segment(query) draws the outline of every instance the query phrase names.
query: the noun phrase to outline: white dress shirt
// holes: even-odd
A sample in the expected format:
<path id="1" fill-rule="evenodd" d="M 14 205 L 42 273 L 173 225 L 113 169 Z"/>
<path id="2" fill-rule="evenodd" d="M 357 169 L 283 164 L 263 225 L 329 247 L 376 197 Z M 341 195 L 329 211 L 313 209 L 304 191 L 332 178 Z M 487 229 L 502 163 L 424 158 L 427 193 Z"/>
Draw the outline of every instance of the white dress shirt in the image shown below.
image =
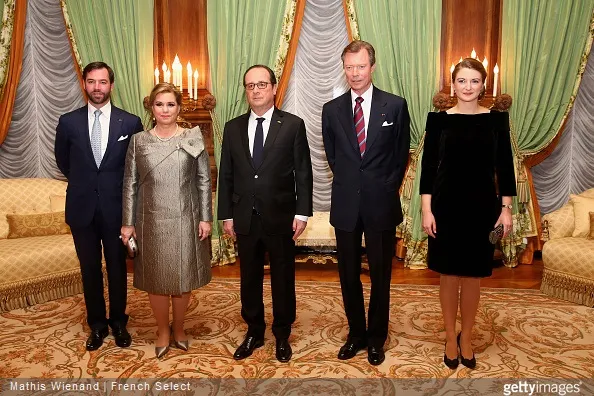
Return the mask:
<path id="1" fill-rule="evenodd" d="M 109 133 L 109 129 L 111 113 L 111 103 L 107 102 L 104 106 L 99 109 L 102 113 L 99 117 L 101 128 L 101 157 L 103 158 L 106 150 L 108 141 Z M 98 109 L 89 102 L 88 105 L 88 127 L 89 139 L 91 139 L 92 130 L 95 118 L 94 112 Z"/>
<path id="2" fill-rule="evenodd" d="M 372 83 L 369 88 L 361 95 L 360 95 L 363 99 L 361 105 L 363 112 L 365 127 L 365 131 L 366 131 L 365 135 L 367 138 L 368 122 L 369 124 L 370 112 L 372 99 L 373 87 Z M 359 96 L 351 90 L 351 98 L 352 102 L 353 118 L 354 116 L 354 110 L 356 103 L 355 99 Z"/>
<path id="3" fill-rule="evenodd" d="M 250 111 L 250 114 L 248 122 L 248 131 L 249 147 L 250 153 L 253 157 L 253 148 L 254 144 L 256 127 L 258 122 L 256 118 L 264 118 L 264 121 L 262 122 L 263 134 L 263 142 L 265 146 L 266 140 L 270 126 L 272 115 L 274 111 L 274 107 L 272 107 L 261 116 L 256 115 L 253 111 Z M 306 222 L 308 221 L 308 216 L 300 215 L 296 214 L 295 217 L 297 219 Z M 233 220 L 231 219 L 225 219 L 223 221 Z"/>

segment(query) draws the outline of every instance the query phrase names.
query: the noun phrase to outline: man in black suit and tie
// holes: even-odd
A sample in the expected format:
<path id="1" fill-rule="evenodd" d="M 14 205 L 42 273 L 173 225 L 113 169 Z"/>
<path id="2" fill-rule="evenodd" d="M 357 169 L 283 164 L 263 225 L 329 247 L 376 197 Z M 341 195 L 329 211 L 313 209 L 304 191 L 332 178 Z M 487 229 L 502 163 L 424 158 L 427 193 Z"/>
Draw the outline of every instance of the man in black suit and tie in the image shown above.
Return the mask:
<path id="1" fill-rule="evenodd" d="M 91 333 L 86 343 L 86 349 L 90 351 L 99 349 L 108 333 L 108 324 L 112 331 L 116 345 L 127 348 L 131 343 L 131 337 L 126 328 L 128 316 L 125 312 L 127 292 L 127 276 L 124 247 L 119 238 L 122 221 L 122 187 L 125 158 L 131 135 L 143 130 L 141 119 L 110 104 L 110 96 L 114 82 L 114 71 L 104 62 L 92 62 L 83 69 L 83 81 L 89 104 L 61 116 L 56 130 L 55 156 L 58 167 L 68 180 L 66 203 L 66 222 L 70 226 L 81 269 L 85 302 L 87 310 L 87 320 Z M 102 245 L 107 268 L 109 299 L 109 320 L 106 314 L 106 305 L 103 292 L 102 257 Z"/>
<path id="2" fill-rule="evenodd" d="M 312 216 L 312 198 L 313 180 L 310 154 L 304 121 L 296 116 L 273 107 L 277 87 L 275 74 L 268 66 L 254 65 L 245 72 L 243 82 L 251 111 L 225 123 L 219 177 L 218 218 L 223 219 L 224 231 L 238 240 L 240 265 L 242 316 L 248 326 L 246 337 L 233 356 L 237 361 L 252 355 L 254 349 L 263 345 L 265 328 L 263 297 L 264 260 L 266 250 L 269 254 L 273 312 L 272 331 L 276 339 L 276 358 L 283 363 L 290 360 L 292 352 L 288 339 L 296 314 L 295 281 L 295 241 L 306 227 L 308 216 Z"/>
<path id="3" fill-rule="evenodd" d="M 410 119 L 405 99 L 380 90 L 372 85 L 372 73 L 375 68 L 375 51 L 371 44 L 359 40 L 351 42 L 343 51 L 342 58 L 344 71 L 351 90 L 324 105 L 322 113 L 322 133 L 327 159 L 333 174 L 330 221 L 335 228 L 339 271 L 343 300 L 349 327 L 348 341 L 340 348 L 338 359 L 345 360 L 354 357 L 359 350 L 368 347 L 368 361 L 373 365 L 380 365 L 385 359 L 383 347 L 388 335 L 390 285 L 396 226 L 403 220 L 399 196 L 399 190 L 407 164 L 410 140 Z M 364 300 L 360 275 L 363 232 L 370 272 L 371 288 L 367 328 L 365 317 Z"/>

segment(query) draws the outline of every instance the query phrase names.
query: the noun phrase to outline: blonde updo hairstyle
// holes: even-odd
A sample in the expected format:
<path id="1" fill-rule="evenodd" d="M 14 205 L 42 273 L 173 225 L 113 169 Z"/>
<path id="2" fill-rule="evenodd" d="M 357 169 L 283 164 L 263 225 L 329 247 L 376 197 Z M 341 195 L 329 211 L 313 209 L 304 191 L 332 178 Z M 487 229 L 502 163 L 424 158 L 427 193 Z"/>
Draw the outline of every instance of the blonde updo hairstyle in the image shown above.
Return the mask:
<path id="1" fill-rule="evenodd" d="M 158 95 L 164 93 L 172 93 L 178 106 L 181 106 L 182 102 L 182 93 L 178 90 L 176 88 L 173 84 L 164 82 L 156 85 L 152 90 L 148 98 L 148 109 L 152 114 L 152 107 Z"/>
<path id="2" fill-rule="evenodd" d="M 451 78 L 452 84 L 454 84 L 455 79 L 460 69 L 465 68 L 474 70 L 478 71 L 481 75 L 483 83 L 483 86 L 481 92 L 478 97 L 478 99 L 482 99 L 485 94 L 485 84 L 487 76 L 487 73 L 482 63 L 476 59 L 470 58 L 465 58 L 456 65 L 452 73 Z"/>

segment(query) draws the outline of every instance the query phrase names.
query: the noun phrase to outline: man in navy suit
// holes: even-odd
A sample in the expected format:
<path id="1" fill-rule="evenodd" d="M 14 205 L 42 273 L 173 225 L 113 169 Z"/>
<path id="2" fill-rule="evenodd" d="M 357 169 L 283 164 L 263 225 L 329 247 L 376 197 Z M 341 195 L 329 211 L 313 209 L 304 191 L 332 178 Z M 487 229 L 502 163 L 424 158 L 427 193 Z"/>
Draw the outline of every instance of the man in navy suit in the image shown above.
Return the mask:
<path id="1" fill-rule="evenodd" d="M 81 269 L 88 324 L 91 330 L 85 349 L 90 351 L 98 349 L 107 335 L 110 326 L 117 346 L 128 347 L 131 343 L 131 337 L 126 328 L 128 317 L 125 312 L 127 293 L 127 276 L 124 247 L 119 238 L 122 221 L 122 186 L 126 153 L 131 135 L 143 130 L 141 119 L 110 104 L 110 96 L 114 82 L 114 71 L 104 62 L 92 62 L 83 69 L 84 87 L 88 97 L 88 105 L 61 116 L 56 130 L 55 156 L 58 167 L 68 180 L 66 203 L 66 222 L 70 226 Z M 106 313 L 106 305 L 103 292 L 102 255 L 102 245 L 107 268 L 109 299 L 109 320 Z"/>
<path id="2" fill-rule="evenodd" d="M 339 271 L 344 306 L 349 326 L 347 342 L 340 348 L 338 359 L 345 360 L 354 357 L 359 350 L 368 347 L 368 361 L 373 365 L 380 365 L 385 359 L 383 348 L 388 332 L 390 285 L 396 226 L 403 221 L 399 192 L 407 164 L 410 140 L 410 119 L 405 99 L 380 90 L 373 86 L 371 77 L 375 67 L 375 50 L 371 44 L 359 40 L 351 42 L 343 51 L 342 58 L 344 71 L 351 89 L 341 96 L 325 104 L 322 113 L 322 133 L 327 159 L 333 174 L 330 221 L 335 228 Z M 365 318 L 364 301 L 360 276 L 363 232 L 370 271 L 371 287 L 367 328 Z"/>

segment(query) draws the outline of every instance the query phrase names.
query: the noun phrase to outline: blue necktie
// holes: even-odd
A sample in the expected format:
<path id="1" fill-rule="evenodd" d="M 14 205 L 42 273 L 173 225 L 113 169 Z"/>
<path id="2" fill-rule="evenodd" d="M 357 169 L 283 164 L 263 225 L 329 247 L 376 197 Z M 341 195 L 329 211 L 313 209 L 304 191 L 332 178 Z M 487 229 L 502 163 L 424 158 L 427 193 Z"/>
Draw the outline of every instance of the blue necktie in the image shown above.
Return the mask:
<path id="1" fill-rule="evenodd" d="M 263 122 L 266 118 L 260 117 L 256 119 L 258 123 L 256 127 L 253 148 L 252 159 L 254 168 L 258 169 L 261 164 L 263 157 L 263 145 L 264 141 L 263 134 Z"/>
<path id="2" fill-rule="evenodd" d="M 101 126 L 99 118 L 102 113 L 101 110 L 95 110 L 94 114 L 95 116 L 94 122 L 92 127 L 91 136 L 91 146 L 94 159 L 97 166 L 99 169 L 101 162 L 102 158 L 101 149 Z"/>

